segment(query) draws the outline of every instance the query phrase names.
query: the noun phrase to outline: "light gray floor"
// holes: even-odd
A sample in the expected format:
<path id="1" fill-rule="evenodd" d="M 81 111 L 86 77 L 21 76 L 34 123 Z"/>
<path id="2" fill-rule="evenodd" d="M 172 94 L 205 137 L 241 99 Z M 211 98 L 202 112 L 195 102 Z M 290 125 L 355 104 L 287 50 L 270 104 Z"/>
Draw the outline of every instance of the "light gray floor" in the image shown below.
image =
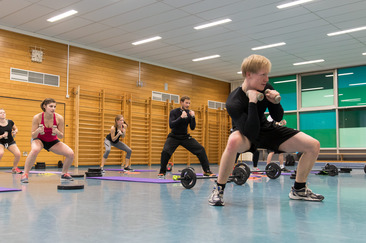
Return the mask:
<path id="1" fill-rule="evenodd" d="M 215 180 L 199 180 L 194 188 L 189 190 L 185 189 L 179 184 L 155 184 L 85 179 L 78 179 L 73 183 L 86 185 L 84 190 L 70 191 L 57 191 L 57 185 L 61 184 L 58 174 L 30 174 L 28 185 L 20 185 L 20 175 L 13 175 L 5 170 L 0 170 L 0 187 L 17 188 L 23 190 L 18 192 L 0 192 L 0 242 L 175 242 L 328 242 L 365 242 L 366 236 L 366 189 L 365 185 L 366 177 L 363 170 L 354 170 L 349 174 L 342 174 L 334 177 L 309 174 L 309 186 L 314 192 L 323 194 L 325 198 L 324 202 L 311 202 L 293 201 L 288 198 L 288 194 L 294 181 L 287 175 L 282 175 L 274 181 L 265 177 L 248 180 L 246 184 L 240 186 L 230 183 L 225 190 L 226 207 L 213 207 L 208 205 L 207 200 Z M 144 172 L 128 175 L 117 172 L 107 172 L 104 176 L 122 176 L 156 178 L 157 172 Z M 88 168 L 72 168 L 71 172 L 82 175 Z M 134 166 L 135 169 L 158 169 L 158 167 Z M 183 169 L 185 166 L 175 166 L 173 172 Z M 61 169 L 47 167 L 47 171 L 57 171 Z M 198 173 L 202 171 L 199 165 L 194 165 Z M 219 167 L 212 165 L 212 171 L 217 172 Z M 260 168 L 264 170 L 264 163 L 260 163 Z"/>

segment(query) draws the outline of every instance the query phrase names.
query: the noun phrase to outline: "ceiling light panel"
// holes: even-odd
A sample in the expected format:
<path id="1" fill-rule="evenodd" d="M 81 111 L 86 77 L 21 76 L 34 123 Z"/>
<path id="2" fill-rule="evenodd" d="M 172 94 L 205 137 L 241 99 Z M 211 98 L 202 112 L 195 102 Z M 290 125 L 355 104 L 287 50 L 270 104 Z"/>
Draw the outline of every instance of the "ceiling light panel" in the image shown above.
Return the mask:
<path id="1" fill-rule="evenodd" d="M 294 6 L 306 3 L 313 1 L 314 0 L 299 0 L 297 1 L 293 1 L 288 3 L 282 4 L 277 6 L 277 8 L 281 9 Z"/>
<path id="2" fill-rule="evenodd" d="M 66 18 L 75 14 L 78 13 L 76 10 L 72 10 L 68 11 L 64 13 L 58 15 L 51 18 L 47 19 L 48 22 L 53 22 Z"/>
<path id="3" fill-rule="evenodd" d="M 224 19 L 222 20 L 221 20 L 213 22 L 206 24 L 200 25 L 193 28 L 197 30 L 198 30 L 207 28 L 223 24 L 233 21 L 230 19 Z"/>

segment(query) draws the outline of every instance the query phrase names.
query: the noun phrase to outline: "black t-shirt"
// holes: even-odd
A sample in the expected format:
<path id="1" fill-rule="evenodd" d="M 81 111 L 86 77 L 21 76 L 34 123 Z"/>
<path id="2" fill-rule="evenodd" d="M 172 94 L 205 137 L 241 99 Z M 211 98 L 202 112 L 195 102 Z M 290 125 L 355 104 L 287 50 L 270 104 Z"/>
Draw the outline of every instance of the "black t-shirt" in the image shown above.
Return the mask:
<path id="1" fill-rule="evenodd" d="M 8 138 L 6 139 L 4 138 L 0 139 L 1 142 L 4 143 L 9 143 L 13 141 L 14 141 L 12 134 L 12 129 L 14 125 L 14 122 L 11 120 L 7 120 L 8 122 L 9 123 L 5 126 L 1 126 L 0 124 L 0 135 L 2 135 L 6 132 L 8 132 Z"/>
<path id="2" fill-rule="evenodd" d="M 238 130 L 251 141 L 255 140 L 259 134 L 260 128 L 264 126 L 268 126 L 268 122 L 264 114 L 267 108 L 270 114 L 274 121 L 281 121 L 283 117 L 284 112 L 282 106 L 279 104 L 274 104 L 267 100 L 265 95 L 263 100 L 256 103 L 249 102 L 249 99 L 244 92 L 241 87 L 239 87 L 230 93 L 226 102 L 226 107 L 229 114 L 232 119 L 232 122 L 234 130 Z M 265 89 L 274 89 L 268 82 L 265 88 L 262 92 L 263 94 Z"/>
<path id="3" fill-rule="evenodd" d="M 187 134 L 187 130 L 188 124 L 190 125 L 190 129 L 193 130 L 195 129 L 196 125 L 195 117 L 193 117 L 189 114 L 189 110 L 185 110 L 187 114 L 188 118 L 181 118 L 182 112 L 183 111 L 180 107 L 175 109 L 171 110 L 169 118 L 169 125 L 171 129 L 171 133 L 175 134 L 176 135 L 185 135 Z"/>
<path id="4" fill-rule="evenodd" d="M 106 137 L 107 139 L 113 143 L 118 143 L 119 142 L 119 138 L 123 135 L 119 135 L 115 141 L 112 141 L 111 134 L 110 132 Z M 115 129 L 115 136 L 116 136 L 118 132 L 116 127 Z"/>

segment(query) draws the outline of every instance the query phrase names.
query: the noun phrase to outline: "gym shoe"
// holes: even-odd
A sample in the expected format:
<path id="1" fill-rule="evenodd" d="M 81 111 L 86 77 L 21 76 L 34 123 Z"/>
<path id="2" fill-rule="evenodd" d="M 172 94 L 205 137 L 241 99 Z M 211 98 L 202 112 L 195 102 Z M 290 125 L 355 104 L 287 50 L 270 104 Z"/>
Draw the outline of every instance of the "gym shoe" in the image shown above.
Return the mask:
<path id="1" fill-rule="evenodd" d="M 325 197 L 319 194 L 316 194 L 311 191 L 311 189 L 307 188 L 307 186 L 304 187 L 304 188 L 297 190 L 293 187 L 292 188 L 290 193 L 289 194 L 289 198 L 292 199 L 297 200 L 316 201 L 322 201 L 324 198 Z"/>
<path id="2" fill-rule="evenodd" d="M 173 163 L 172 162 L 168 162 L 167 168 L 167 172 L 171 172 L 173 167 Z"/>
<path id="3" fill-rule="evenodd" d="M 224 206 L 223 196 L 224 192 L 220 186 L 215 186 L 210 196 L 208 201 L 210 205 L 215 206 Z"/>
<path id="4" fill-rule="evenodd" d="M 28 183 L 28 174 L 23 174 L 21 177 L 21 183 Z"/>
<path id="5" fill-rule="evenodd" d="M 210 171 L 206 171 L 208 172 L 205 172 L 204 171 L 203 176 L 212 177 L 217 176 L 215 174 Z"/>
<path id="6" fill-rule="evenodd" d="M 105 171 L 103 167 L 100 167 L 101 173 L 105 174 Z"/>
<path id="7" fill-rule="evenodd" d="M 158 179 L 165 179 L 165 174 L 161 173 L 158 174 Z"/>
<path id="8" fill-rule="evenodd" d="M 124 170 L 130 171 L 134 170 L 130 167 L 128 167 L 130 166 L 124 167 Z"/>
<path id="9" fill-rule="evenodd" d="M 69 175 L 71 174 L 66 173 L 61 176 L 61 181 L 73 181 L 73 178 Z"/>
<path id="10" fill-rule="evenodd" d="M 12 170 L 12 174 L 22 174 L 23 173 L 17 166 L 14 170 L 14 167 Z"/>
<path id="11" fill-rule="evenodd" d="M 261 170 L 257 167 L 253 167 L 252 174 L 262 174 L 262 172 L 258 172 Z"/>

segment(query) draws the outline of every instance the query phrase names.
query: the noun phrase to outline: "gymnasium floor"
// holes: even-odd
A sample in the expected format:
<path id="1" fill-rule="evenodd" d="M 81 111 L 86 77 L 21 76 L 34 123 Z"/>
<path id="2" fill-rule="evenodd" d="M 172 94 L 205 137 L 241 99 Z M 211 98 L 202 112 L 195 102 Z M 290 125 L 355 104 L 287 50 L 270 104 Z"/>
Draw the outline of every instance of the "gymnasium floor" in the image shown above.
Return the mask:
<path id="1" fill-rule="evenodd" d="M 365 185 L 366 175 L 362 169 L 354 170 L 349 174 L 340 174 L 334 177 L 310 174 L 308 182 L 310 187 L 314 192 L 323 194 L 325 198 L 324 202 L 314 202 L 292 201 L 287 196 L 294 181 L 286 174 L 274 180 L 264 177 L 248 180 L 246 184 L 240 186 L 230 183 L 225 191 L 225 207 L 213 207 L 208 205 L 207 199 L 212 189 L 214 180 L 199 180 L 193 189 L 184 189 L 179 183 L 167 184 L 156 184 L 88 179 L 76 179 L 74 184 L 85 184 L 85 190 L 65 191 L 57 190 L 57 185 L 61 184 L 58 174 L 32 174 L 29 178 L 30 184 L 20 185 L 20 175 L 13 175 L 3 168 L 0 172 L 0 187 L 21 189 L 23 191 L 7 192 L 0 192 L 0 232 L 1 242 L 176 242 L 329 242 L 365 242 L 366 236 L 366 189 Z M 156 178 L 157 172 L 146 172 L 126 174 L 108 170 L 104 176 L 120 176 Z M 88 167 L 70 169 L 73 174 L 83 174 Z M 158 167 L 134 166 L 134 169 L 149 169 L 158 170 Z M 175 166 L 172 172 L 177 172 L 185 166 Z M 200 165 L 194 165 L 197 173 L 201 172 Z M 59 168 L 47 168 L 47 171 L 59 171 Z M 217 172 L 219 167 L 212 165 L 212 171 Z M 264 169 L 264 162 L 259 163 L 260 168 Z M 324 164 L 317 164 L 315 168 L 319 168 Z M 106 169 L 120 168 L 111 166 Z"/>

